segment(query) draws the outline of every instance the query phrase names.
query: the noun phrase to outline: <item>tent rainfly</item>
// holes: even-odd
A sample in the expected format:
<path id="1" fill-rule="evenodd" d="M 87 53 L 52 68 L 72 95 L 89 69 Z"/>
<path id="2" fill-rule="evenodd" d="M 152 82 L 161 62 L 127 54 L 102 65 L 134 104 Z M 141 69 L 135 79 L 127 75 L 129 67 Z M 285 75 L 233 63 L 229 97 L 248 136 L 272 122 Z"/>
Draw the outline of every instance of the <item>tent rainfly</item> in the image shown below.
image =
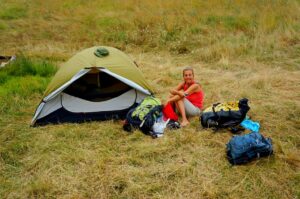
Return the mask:
<path id="1" fill-rule="evenodd" d="M 145 97 L 152 94 L 153 92 L 134 62 L 125 54 L 116 48 L 104 46 L 99 46 L 86 49 L 78 53 L 61 66 L 48 86 L 41 101 L 36 110 L 31 123 L 32 126 L 43 125 L 50 123 L 77 122 L 90 121 L 94 120 L 119 119 L 124 118 L 129 109 Z"/>

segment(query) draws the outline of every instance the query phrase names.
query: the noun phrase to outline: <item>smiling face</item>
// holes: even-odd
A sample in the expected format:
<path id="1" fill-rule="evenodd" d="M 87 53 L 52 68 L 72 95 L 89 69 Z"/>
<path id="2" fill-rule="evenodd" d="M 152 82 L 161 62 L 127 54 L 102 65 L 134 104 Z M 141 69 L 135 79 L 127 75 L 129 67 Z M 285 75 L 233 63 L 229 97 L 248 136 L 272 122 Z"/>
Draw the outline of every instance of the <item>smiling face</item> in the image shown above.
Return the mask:
<path id="1" fill-rule="evenodd" d="M 184 70 L 183 73 L 183 78 L 185 82 L 185 83 L 190 84 L 194 81 L 194 77 L 193 70 L 191 69 L 189 70 Z"/>

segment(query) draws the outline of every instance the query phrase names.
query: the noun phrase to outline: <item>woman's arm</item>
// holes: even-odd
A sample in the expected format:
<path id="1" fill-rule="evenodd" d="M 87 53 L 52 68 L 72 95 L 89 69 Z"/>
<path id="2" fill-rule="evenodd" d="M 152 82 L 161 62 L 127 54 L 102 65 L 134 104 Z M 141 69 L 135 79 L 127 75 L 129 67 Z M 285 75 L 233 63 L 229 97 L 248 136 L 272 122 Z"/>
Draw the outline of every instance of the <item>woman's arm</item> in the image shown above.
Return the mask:
<path id="1" fill-rule="evenodd" d="M 196 84 L 191 85 L 185 92 L 184 90 L 184 96 L 190 95 L 191 94 L 201 89 L 200 85 L 196 83 Z"/>
<path id="2" fill-rule="evenodd" d="M 170 90 L 170 94 L 174 95 L 178 95 L 178 92 L 181 90 L 183 90 L 184 82 L 180 83 L 174 88 L 175 89 Z"/>

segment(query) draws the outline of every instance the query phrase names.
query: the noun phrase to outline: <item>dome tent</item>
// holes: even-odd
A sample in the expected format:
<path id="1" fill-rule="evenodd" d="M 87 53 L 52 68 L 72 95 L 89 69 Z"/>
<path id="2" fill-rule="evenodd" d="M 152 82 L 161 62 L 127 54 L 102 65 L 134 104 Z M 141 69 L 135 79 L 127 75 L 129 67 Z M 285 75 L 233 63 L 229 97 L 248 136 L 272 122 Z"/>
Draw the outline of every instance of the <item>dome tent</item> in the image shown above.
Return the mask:
<path id="1" fill-rule="evenodd" d="M 128 56 L 116 48 L 104 46 L 99 46 L 86 49 L 78 53 L 61 66 L 48 86 L 40 103 L 36 110 L 31 123 L 32 126 L 51 123 L 74 122 L 97 120 L 104 120 L 114 118 L 123 118 L 129 109 L 145 97 L 152 94 L 152 90 L 135 64 Z"/>

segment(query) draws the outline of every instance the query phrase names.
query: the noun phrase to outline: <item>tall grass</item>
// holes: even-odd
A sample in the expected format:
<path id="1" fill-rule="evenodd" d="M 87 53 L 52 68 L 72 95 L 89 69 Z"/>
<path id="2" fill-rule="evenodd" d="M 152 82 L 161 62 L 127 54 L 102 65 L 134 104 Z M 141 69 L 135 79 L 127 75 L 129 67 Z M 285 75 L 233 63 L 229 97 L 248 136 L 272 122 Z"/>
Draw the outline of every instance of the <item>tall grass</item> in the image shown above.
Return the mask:
<path id="1" fill-rule="evenodd" d="M 0 19 L 7 20 L 12 20 L 21 18 L 25 18 L 27 15 L 27 8 L 24 4 L 20 4 L 14 5 L 15 4 L 10 5 L 10 4 L 7 5 L 3 2 L 1 2 L 2 6 L 0 12 Z"/>
<path id="2" fill-rule="evenodd" d="M 12 20 L 10 27 L 5 27 L 7 34 L 1 34 L 0 39 L 9 40 L 9 34 L 19 38 L 17 44 L 31 47 L 35 39 L 31 41 L 27 38 L 37 38 L 43 45 L 36 45 L 27 51 L 41 55 L 42 51 L 54 52 L 57 45 L 72 49 L 80 49 L 94 45 L 104 44 L 118 47 L 122 49 L 139 49 L 145 51 L 155 51 L 160 50 L 169 51 L 176 54 L 187 54 L 191 53 L 206 62 L 217 62 L 223 57 L 230 59 L 249 57 L 255 58 L 262 62 L 272 62 L 279 55 L 283 60 L 295 53 L 300 40 L 299 35 L 299 27 L 300 9 L 299 2 L 295 0 L 261 1 L 223 1 L 213 0 L 208 2 L 204 1 L 168 1 L 154 0 L 150 2 L 140 2 L 135 0 L 106 2 L 100 0 L 90 1 L 84 4 L 80 1 L 61 1 L 55 0 L 50 3 L 46 1 L 42 2 L 33 1 L 26 7 L 28 16 L 20 21 Z M 223 44 L 235 37 L 236 45 Z M 14 6 L 18 7 L 21 3 L 9 4 L 4 3 L 4 7 Z"/>

